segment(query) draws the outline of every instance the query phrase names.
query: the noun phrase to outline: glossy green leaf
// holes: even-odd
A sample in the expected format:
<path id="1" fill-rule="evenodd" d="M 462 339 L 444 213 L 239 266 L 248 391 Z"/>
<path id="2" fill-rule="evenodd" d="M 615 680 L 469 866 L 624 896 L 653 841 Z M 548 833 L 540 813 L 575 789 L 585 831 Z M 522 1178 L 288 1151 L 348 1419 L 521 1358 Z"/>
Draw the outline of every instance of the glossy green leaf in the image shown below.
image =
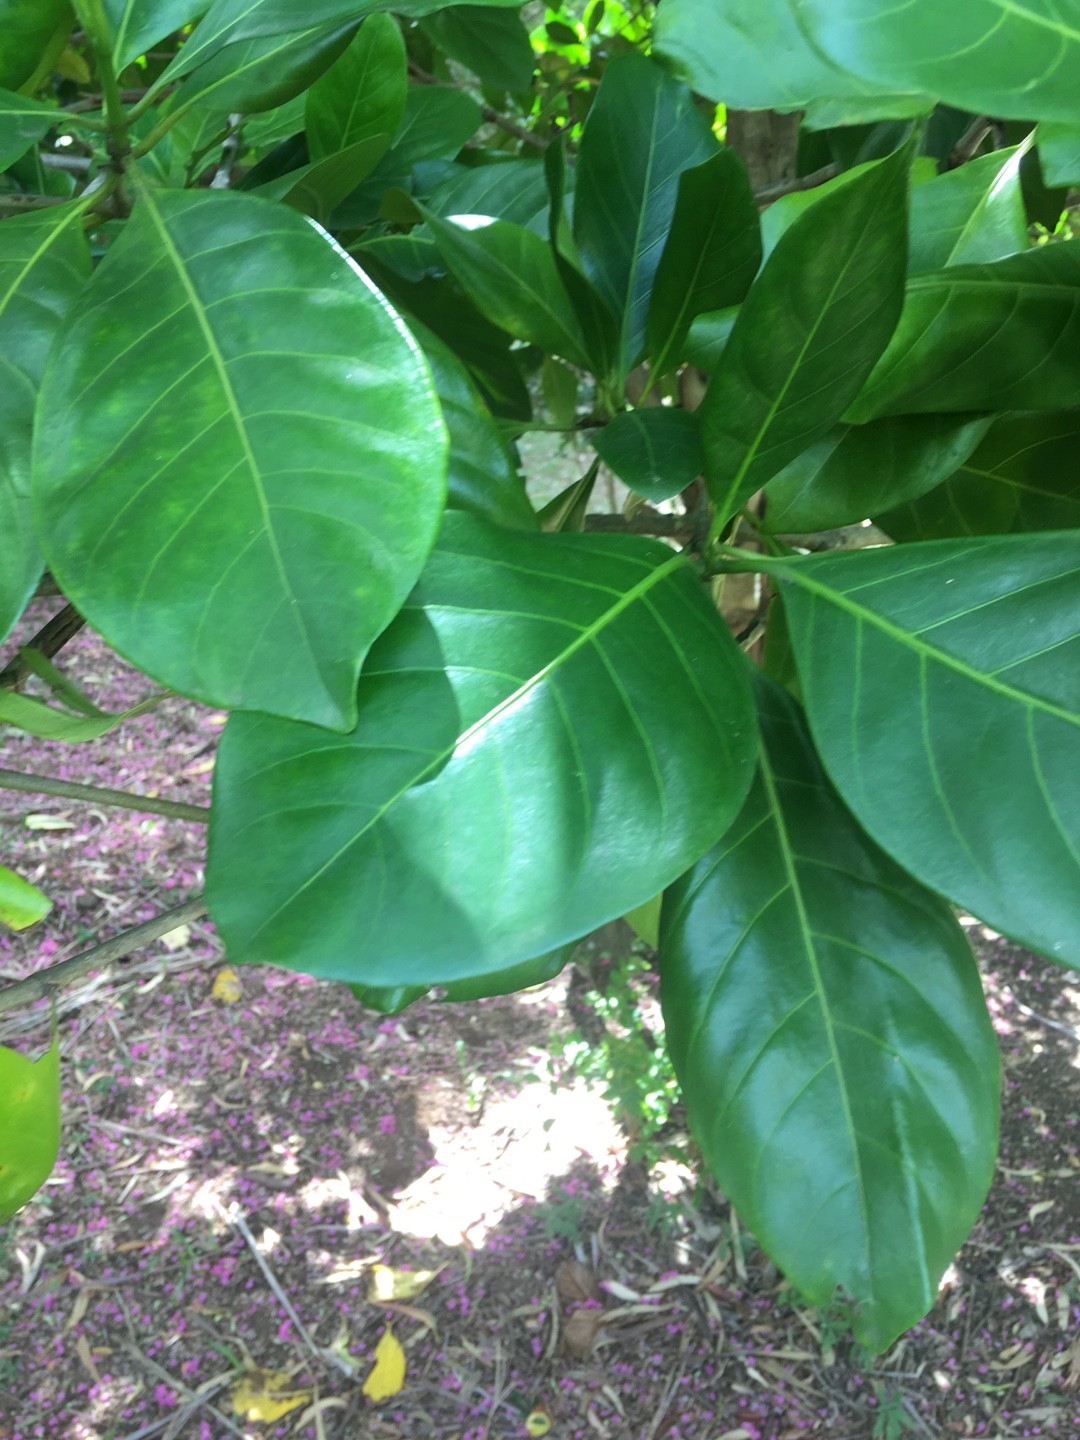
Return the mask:
<path id="1" fill-rule="evenodd" d="M 448 512 L 438 545 L 411 600 L 371 653 L 360 680 L 358 727 L 345 737 L 252 714 L 231 717 L 217 761 L 207 883 L 210 905 L 232 958 L 268 962 L 376 987 L 441 984 L 504 970 L 574 939 L 657 893 L 723 832 L 744 797 L 753 764 L 753 714 L 743 660 L 688 563 L 657 542 L 627 536 L 533 535 L 496 529 L 466 514 Z"/>
<path id="2" fill-rule="evenodd" d="M 721 358 L 733 331 L 740 307 L 734 306 L 721 311 L 708 312 L 698 316 L 693 322 L 683 347 L 684 360 L 711 375 L 719 366 Z"/>
<path id="3" fill-rule="evenodd" d="M 115 67 L 119 72 L 154 45 L 191 22 L 207 9 L 208 0 L 101 0 L 112 42 L 112 58 Z"/>
<path id="4" fill-rule="evenodd" d="M 537 522 L 509 446 L 494 421 L 487 406 L 461 359 L 432 332 L 414 320 L 410 326 L 430 365 L 449 440 L 448 504 L 509 528 L 537 529 Z"/>
<path id="5" fill-rule="evenodd" d="M 877 0 L 780 0 L 764 5 L 752 0 L 666 0 L 657 18 L 655 44 L 697 90 L 739 108 L 811 109 L 815 124 L 846 124 L 873 118 L 924 114 L 928 95 L 967 111 L 1019 119 L 1074 119 L 1076 112 L 1074 76 L 1080 63 L 1080 20 L 1068 0 L 965 0 L 962 4 L 942 5 L 939 0 L 916 0 L 884 10 Z M 839 101 L 827 115 L 814 114 L 816 101 Z"/>
<path id="6" fill-rule="evenodd" d="M 340 58 L 318 78 L 306 94 L 305 131 L 311 160 L 319 160 L 381 134 L 393 138 L 402 120 L 405 107 L 407 84 L 405 47 L 399 26 L 390 15 L 372 15 L 362 26 Z"/>
<path id="7" fill-rule="evenodd" d="M 50 1048 L 35 1062 L 15 1051 L 0 1045 L 0 1223 L 6 1222 L 38 1191 L 52 1171 L 59 1149 L 60 1125 L 60 1074 L 58 1042 L 55 1035 Z"/>
<path id="8" fill-rule="evenodd" d="M 557 141 L 548 146 L 543 161 L 548 198 L 548 238 L 554 255 L 556 267 L 578 319 L 592 370 L 597 377 L 610 377 L 616 366 L 619 347 L 620 322 L 596 287 L 585 276 L 570 224 L 570 209 L 573 197 L 571 186 L 577 174 L 567 168 L 564 143 Z"/>
<path id="9" fill-rule="evenodd" d="M 977 1218 L 994 1172 L 1000 1081 L 998 1052 L 973 955 L 950 908 L 911 879 L 858 828 L 822 771 L 794 700 L 763 678 L 757 684 L 763 733 L 759 773 L 743 810 L 723 839 L 665 894 L 659 943 L 666 1035 L 693 1129 L 715 1176 L 761 1245 L 808 1300 L 825 1307 L 839 1294 L 853 1306 L 852 1326 L 856 1339 L 878 1352 L 931 1309 L 941 1277 Z"/>
<path id="10" fill-rule="evenodd" d="M 52 907 L 52 902 L 36 887 L 5 867 L 0 866 L 0 923 L 16 931 L 26 929 L 43 919 Z"/>
<path id="11" fill-rule="evenodd" d="M 588 363 L 583 335 L 574 310 L 556 266 L 554 255 L 547 241 L 525 228 L 485 217 L 461 216 L 450 222 L 422 210 L 447 268 L 481 313 L 516 339 L 527 341 L 585 367 Z"/>
<path id="12" fill-rule="evenodd" d="M 648 341 L 652 370 L 661 374 L 681 363 L 685 339 L 692 321 L 700 314 L 724 309 L 742 302 L 760 265 L 762 254 L 758 213 L 744 165 L 732 150 L 724 149 L 701 165 L 681 173 L 673 221 L 655 274 L 648 316 Z"/>
<path id="13" fill-rule="evenodd" d="M 845 418 L 860 422 L 885 414 L 988 410 L 1060 410 L 1077 404 L 1076 354 L 1080 345 L 1080 246 L 1066 243 L 1046 245 L 991 264 L 962 266 L 912 279 L 908 286 L 902 315 L 890 344 Z"/>
<path id="14" fill-rule="evenodd" d="M 1037 133 L 1038 153 L 1044 180 L 1047 185 L 1065 187 L 1080 184 L 1080 124 L 1075 119 L 1064 122 L 1045 122 L 1039 125 Z"/>
<path id="15" fill-rule="evenodd" d="M 340 204 L 376 167 L 390 146 L 390 134 L 369 137 L 325 157 L 254 188 L 253 193 L 269 199 L 279 200 L 325 224 Z"/>
<path id="16" fill-rule="evenodd" d="M 517 13 L 512 10 L 469 4 L 439 10 L 422 23 L 422 27 L 432 41 L 448 56 L 472 72 L 484 85 L 513 92 L 526 91 L 531 84 L 535 59 L 528 32 Z"/>
<path id="17" fill-rule="evenodd" d="M 1026 147 L 1017 147 L 983 156 L 912 189 L 909 241 L 909 273 L 918 274 L 957 265 L 992 262 L 1026 250 L 1031 246 L 1020 180 L 1020 167 Z"/>
<path id="18" fill-rule="evenodd" d="M 247 113 L 273 109 L 296 97 L 336 61 L 348 45 L 357 27 L 354 20 L 327 26 L 310 24 L 279 34 L 238 41 L 219 50 L 183 80 L 177 92 L 177 103 L 185 107 L 193 104 L 231 112 Z M 160 87 L 179 77 L 192 42 L 186 44 L 158 81 Z"/>
<path id="19" fill-rule="evenodd" d="M 56 107 L 13 92 L 0 89 L 0 171 L 5 170 L 59 122 L 60 114 Z"/>
<path id="20" fill-rule="evenodd" d="M 17 90 L 34 75 L 41 57 L 58 28 L 73 19 L 68 0 L 3 0 L 0 4 L 0 86 L 8 90 Z"/>
<path id="21" fill-rule="evenodd" d="M 766 481 L 828 431 L 860 389 L 889 340 L 902 306 L 906 253 L 906 178 L 910 157 L 906 146 L 807 209 L 781 237 L 742 305 L 699 412 L 706 459 L 706 477 L 719 524 L 725 522 Z"/>
<path id="22" fill-rule="evenodd" d="M 681 492 L 702 472 L 704 461 L 699 424 L 696 415 L 680 409 L 656 407 L 636 409 L 622 413 L 591 437 L 597 452 L 609 468 L 633 491 L 653 501 L 663 501 Z"/>
<path id="23" fill-rule="evenodd" d="M 620 370 L 627 371 L 644 352 L 653 281 L 674 214 L 681 173 L 708 160 L 719 148 L 705 117 L 695 108 L 690 91 L 645 57 L 636 54 L 617 57 L 608 64 L 585 125 L 579 150 L 573 232 L 585 274 L 621 324 L 618 361 Z"/>
<path id="24" fill-rule="evenodd" d="M 64 316 L 90 274 L 90 253 L 80 225 L 80 207 L 70 206 L 11 218 L 0 224 L 0 640 L 6 636 L 32 593 L 43 566 L 33 530 L 30 497 L 30 448 L 36 395 L 52 340 Z"/>
<path id="25" fill-rule="evenodd" d="M 922 94 L 893 94 L 836 66 L 808 37 L 790 0 L 671 0 L 665 0 L 657 15 L 654 31 L 654 46 L 695 90 L 738 109 L 805 109 L 818 100 L 831 101 L 829 109 L 814 118 L 817 129 L 893 116 L 906 117 L 925 113 L 934 103 Z"/>
<path id="26" fill-rule="evenodd" d="M 68 596 L 115 647 L 168 686 L 220 705 L 258 708 L 344 729 L 355 722 L 355 676 L 371 642 L 395 614 L 419 573 L 437 528 L 445 494 L 445 438 L 427 368 L 405 329 L 344 253 L 301 216 L 253 197 L 205 192 L 146 192 L 63 328 L 42 382 L 34 462 L 39 531 L 50 567 Z M 352 576 L 349 586 L 327 584 L 329 571 Z"/>
<path id="27" fill-rule="evenodd" d="M 891 417 L 862 426 L 839 426 L 780 471 L 767 485 L 766 528 L 773 533 L 809 533 L 855 523 L 924 494 L 956 472 L 989 429 L 989 418 L 929 415 Z"/>
<path id="28" fill-rule="evenodd" d="M 543 224 L 547 211 L 547 198 L 543 162 L 539 160 L 512 158 L 489 164 L 456 167 L 455 173 L 433 190 L 425 202 L 434 213 L 444 217 L 457 214 L 477 214 L 505 220 L 543 233 Z"/>
<path id="29" fill-rule="evenodd" d="M 874 516 L 881 527 L 895 539 L 906 541 L 989 534 L 1080 529 L 1080 477 L 1075 460 L 1080 450 L 1080 419 L 1075 414 L 1012 416 L 996 421 L 981 445 L 942 485 L 913 502 Z"/>
<path id="30" fill-rule="evenodd" d="M 1061 962 L 1080 968 L 1080 935 L 1076 923 L 1076 897 L 1080 892 L 1080 559 L 1075 532 L 939 542 L 761 564 L 781 585 L 811 730 L 830 776 L 858 820 L 911 874 L 997 929 Z"/>
<path id="31" fill-rule="evenodd" d="M 575 946 L 569 944 L 553 952 L 483 976 L 466 978 L 438 988 L 435 998 L 451 1003 L 470 1002 L 481 998 L 514 993 L 545 982 L 559 973 L 570 960 Z M 428 986 L 404 986 L 376 987 L 354 984 L 348 986 L 360 1003 L 382 1014 L 397 1014 L 430 992 Z"/>

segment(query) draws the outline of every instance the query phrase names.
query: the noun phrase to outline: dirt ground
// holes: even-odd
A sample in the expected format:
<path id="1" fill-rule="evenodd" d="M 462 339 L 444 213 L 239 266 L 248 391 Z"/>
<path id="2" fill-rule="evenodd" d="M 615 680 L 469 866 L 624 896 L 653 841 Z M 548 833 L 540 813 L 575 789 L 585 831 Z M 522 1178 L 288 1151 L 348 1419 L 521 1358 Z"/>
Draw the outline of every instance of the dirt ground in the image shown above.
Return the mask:
<path id="1" fill-rule="evenodd" d="M 1080 980 L 972 926 L 1005 1065 L 1002 1155 L 993 1191 L 930 1316 L 875 1361 L 852 1344 L 840 1315 L 810 1310 L 795 1297 L 720 1195 L 687 1163 L 678 1110 L 642 1155 L 630 1152 L 627 1119 L 563 1048 L 579 1022 L 596 953 L 537 991 L 456 1008 L 423 1002 L 392 1019 L 365 1012 L 344 987 L 256 967 L 231 980 L 209 922 L 200 922 L 65 993 L 60 1005 L 65 1117 L 60 1163 L 44 1190 L 0 1234 L 0 1438 L 10 1440 L 219 1440 L 270 1435 L 315 1440 L 499 1440 L 548 1434 L 555 1440 L 900 1440 L 909 1437 L 1080 1435 Z M 197 825 L 0 790 L 0 856 L 54 895 L 56 909 L 32 935 L 0 938 L 0 980 L 9 980 L 146 918 L 200 889 L 202 833 Z M 0 738 L 0 765 L 205 803 L 222 715 L 173 699 L 104 740 L 71 747 Z M 101 704 L 117 709 L 150 690 L 85 633 L 65 654 L 65 667 Z M 33 1051 L 48 1041 L 46 1009 L 2 1017 L 0 1042 Z M 404 1383 L 377 1403 L 362 1392 L 379 1347 L 390 1390 L 397 1386 L 386 1331 L 403 1347 Z M 644 1012 L 655 1017 L 654 984 L 639 981 Z"/>

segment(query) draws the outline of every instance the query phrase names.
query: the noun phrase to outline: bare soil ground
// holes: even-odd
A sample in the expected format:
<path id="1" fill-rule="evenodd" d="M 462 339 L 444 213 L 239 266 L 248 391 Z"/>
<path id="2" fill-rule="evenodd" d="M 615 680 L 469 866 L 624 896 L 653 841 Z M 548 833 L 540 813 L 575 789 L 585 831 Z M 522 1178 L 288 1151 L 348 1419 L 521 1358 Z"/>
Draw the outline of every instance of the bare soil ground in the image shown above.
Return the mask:
<path id="1" fill-rule="evenodd" d="M 532 992 L 456 1008 L 424 1002 L 389 1020 L 362 1010 L 345 988 L 263 968 L 239 972 L 239 994 L 216 982 L 225 963 L 208 921 L 67 992 L 60 1001 L 66 1122 L 59 1166 L 46 1187 L 0 1234 L 0 1438 L 13 1440 L 205 1440 L 272 1435 L 314 1440 L 501 1440 L 548 1433 L 555 1440 L 899 1440 L 911 1437 L 1080 1435 L 1080 981 L 972 927 L 1006 1064 L 1002 1156 L 993 1191 L 930 1316 L 875 1361 L 850 1343 L 841 1317 L 802 1306 L 717 1192 L 680 1158 L 679 1112 L 642 1158 L 629 1155 L 627 1118 L 555 1053 L 581 1016 L 581 967 Z M 0 978 L 11 979 L 137 922 L 200 889 L 202 832 L 191 824 L 0 791 L 0 858 L 42 884 L 58 902 L 50 918 L 30 936 L 0 938 Z M 15 737 L 0 741 L 0 764 L 204 803 L 223 715 L 173 699 L 100 742 L 66 748 Z M 65 652 L 65 666 L 99 702 L 117 709 L 150 689 L 86 634 Z M 361 1390 L 388 1327 L 405 1350 L 404 1384 L 376 1405 Z M 39 1006 L 0 1024 L 0 1041 L 33 1051 L 47 1042 L 48 1012 Z M 246 1378 L 266 1419 L 248 1418 L 234 1388 Z"/>

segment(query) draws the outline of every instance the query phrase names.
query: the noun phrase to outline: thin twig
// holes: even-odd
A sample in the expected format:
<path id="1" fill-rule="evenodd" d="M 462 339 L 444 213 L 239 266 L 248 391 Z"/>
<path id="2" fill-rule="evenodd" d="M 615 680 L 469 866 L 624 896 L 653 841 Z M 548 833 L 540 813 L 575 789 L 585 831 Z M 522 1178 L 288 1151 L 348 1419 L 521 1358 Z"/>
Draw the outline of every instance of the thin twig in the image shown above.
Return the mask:
<path id="1" fill-rule="evenodd" d="M 49 619 L 25 646 L 20 647 L 20 652 L 0 673 L 0 688 L 17 689 L 34 673 L 23 657 L 24 650 L 33 650 L 49 658 L 55 655 L 75 637 L 85 626 L 85 620 L 70 602 Z"/>
<path id="2" fill-rule="evenodd" d="M 754 192 L 754 197 L 759 208 L 764 208 L 786 195 L 815 188 L 837 177 L 841 170 L 836 164 L 832 163 L 801 177 L 764 187 Z"/>
<path id="3" fill-rule="evenodd" d="M 638 534 L 684 538 L 693 535 L 692 517 L 684 515 L 667 515 L 645 507 L 630 516 L 607 513 L 590 513 L 585 516 L 585 530 L 589 532 Z"/>
<path id="4" fill-rule="evenodd" d="M 183 903 L 86 951 L 38 971 L 26 978 L 0 990 L 0 1014 L 31 1003 L 50 993 L 56 986 L 68 984 L 93 969 L 105 968 L 145 945 L 152 943 L 181 925 L 200 918 L 207 913 L 206 901 L 200 896 Z"/>
<path id="5" fill-rule="evenodd" d="M 989 117 L 981 114 L 975 118 L 961 136 L 950 153 L 947 165 L 948 170 L 958 168 L 973 159 L 984 141 L 992 133 L 994 121 Z"/>
<path id="6" fill-rule="evenodd" d="M 0 768 L 0 788 L 35 794 L 45 794 L 144 813 L 156 813 L 170 818 L 208 824 L 210 808 L 104 787 L 94 786 Z"/>
<path id="7" fill-rule="evenodd" d="M 261 1251 L 240 1209 L 234 1203 L 227 1210 L 219 1205 L 219 1211 L 223 1217 L 245 1241 L 262 1273 L 268 1286 L 295 1327 L 300 1337 L 316 1359 L 321 1362 L 331 1364 L 350 1378 L 355 1377 L 355 1365 L 335 1351 L 321 1347 L 315 1341 L 277 1280 Z"/>

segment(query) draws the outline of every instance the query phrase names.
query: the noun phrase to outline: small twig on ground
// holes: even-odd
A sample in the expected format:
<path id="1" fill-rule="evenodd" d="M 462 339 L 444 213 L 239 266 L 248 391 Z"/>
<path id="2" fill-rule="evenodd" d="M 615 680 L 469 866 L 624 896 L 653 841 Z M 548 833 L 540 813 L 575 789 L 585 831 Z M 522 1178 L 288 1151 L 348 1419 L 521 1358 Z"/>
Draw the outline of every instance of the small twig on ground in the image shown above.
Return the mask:
<path id="1" fill-rule="evenodd" d="M 235 1204 L 226 1209 L 218 1205 L 220 1215 L 245 1241 L 272 1292 L 295 1327 L 300 1337 L 317 1360 L 333 1366 L 350 1378 L 355 1378 L 356 1368 L 353 1363 L 335 1351 L 321 1347 L 317 1344 L 277 1280 L 261 1251 L 243 1215 Z"/>
<path id="2" fill-rule="evenodd" d="M 200 918 L 207 913 L 206 901 L 200 896 L 187 901 L 84 952 L 34 973 L 25 979 L 0 989 L 0 1014 L 28 1004 L 49 994 L 56 986 L 68 984 L 92 969 L 103 969 L 145 945 L 153 942 L 183 924 Z"/>
<path id="3" fill-rule="evenodd" d="M 0 769 L 0 788 L 35 794 L 46 794 L 144 813 L 160 814 L 166 817 L 207 824 L 210 814 L 209 807 L 195 805 L 153 797 L 144 796 L 108 787 L 93 786 L 6 769 Z"/>

